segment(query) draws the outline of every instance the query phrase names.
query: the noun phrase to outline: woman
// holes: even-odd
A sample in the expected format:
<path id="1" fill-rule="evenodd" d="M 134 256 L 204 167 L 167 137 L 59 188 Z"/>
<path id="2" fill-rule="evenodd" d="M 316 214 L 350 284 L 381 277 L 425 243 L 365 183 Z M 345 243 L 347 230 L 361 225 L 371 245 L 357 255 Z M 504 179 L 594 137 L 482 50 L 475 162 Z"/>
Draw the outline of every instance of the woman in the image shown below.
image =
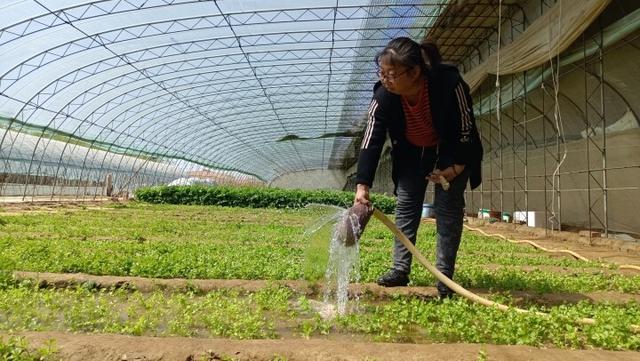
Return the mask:
<path id="1" fill-rule="evenodd" d="M 481 183 L 482 148 L 472 109 L 472 103 L 468 87 L 455 67 L 441 63 L 441 56 L 435 44 L 431 42 L 419 44 L 408 38 L 403 37 L 392 40 L 376 58 L 380 80 L 376 83 L 359 156 L 356 182 L 357 188 L 354 203 L 370 204 L 369 195 L 382 149 L 388 134 L 391 141 L 392 173 L 397 198 L 396 215 L 396 226 L 415 244 L 426 187 L 429 180 L 436 183 L 434 204 L 437 228 L 437 242 L 436 267 L 448 277 L 452 278 L 463 226 L 464 206 L 464 193 L 468 180 L 473 190 Z M 392 269 L 377 280 L 378 285 L 390 287 L 408 285 L 411 268 L 412 256 L 399 240 L 395 239 Z M 452 296 L 452 291 L 439 281 L 437 287 L 441 298 Z M 446 191 L 440 183 L 441 175 L 450 185 Z"/>

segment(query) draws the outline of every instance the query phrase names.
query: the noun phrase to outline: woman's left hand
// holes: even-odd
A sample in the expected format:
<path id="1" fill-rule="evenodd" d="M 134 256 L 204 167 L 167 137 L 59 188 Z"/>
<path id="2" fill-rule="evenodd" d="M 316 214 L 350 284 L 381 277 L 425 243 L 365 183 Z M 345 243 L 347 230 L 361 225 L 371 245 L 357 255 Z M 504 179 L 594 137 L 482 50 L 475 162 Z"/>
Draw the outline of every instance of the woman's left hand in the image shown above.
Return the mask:
<path id="1" fill-rule="evenodd" d="M 439 176 L 444 176 L 447 181 L 451 181 L 457 176 L 465 169 L 465 165 L 461 164 L 454 164 L 454 165 L 443 170 L 437 169 L 433 171 L 429 177 L 429 180 L 435 183 L 440 183 Z"/>

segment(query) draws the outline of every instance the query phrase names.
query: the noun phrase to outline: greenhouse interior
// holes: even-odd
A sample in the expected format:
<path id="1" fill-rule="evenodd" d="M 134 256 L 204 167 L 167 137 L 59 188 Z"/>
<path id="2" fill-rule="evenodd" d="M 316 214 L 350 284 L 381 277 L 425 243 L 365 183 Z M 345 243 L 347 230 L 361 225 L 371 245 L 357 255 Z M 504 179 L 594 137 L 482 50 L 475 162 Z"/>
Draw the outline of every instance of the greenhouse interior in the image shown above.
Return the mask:
<path id="1" fill-rule="evenodd" d="M 26 355 L 41 352 L 46 359 L 181 360 L 316 360 L 562 359 L 570 360 L 637 359 L 640 343 L 640 225 L 640 75 L 640 0 L 0 0 L 0 132 L 0 268 L 7 275 L 0 277 L 0 357 L 3 344 Z M 391 304 L 385 309 L 326 319 L 311 295 L 283 282 L 304 278 L 302 263 L 309 262 L 309 250 L 251 249 L 254 232 L 280 240 L 304 233 L 302 224 L 320 216 L 302 205 L 307 199 L 343 197 L 333 205 L 349 208 L 357 188 L 359 159 L 371 114 L 372 95 L 380 74 L 377 56 L 393 38 L 435 42 L 445 63 L 456 67 L 467 86 L 483 151 L 480 186 L 464 191 L 464 227 L 480 227 L 484 237 L 496 232 L 513 243 L 489 260 L 477 261 L 493 250 L 481 249 L 468 264 L 461 252 L 459 282 L 498 303 L 549 312 L 553 319 L 511 318 L 511 323 L 523 325 L 524 333 L 497 325 L 505 316 L 495 309 L 468 325 L 464 315 L 451 329 L 486 330 L 472 336 L 433 330 L 468 305 L 461 299 L 426 311 L 411 303 L 429 297 L 412 290 L 399 302 L 392 289 L 366 289 L 388 265 L 394 235 L 374 220 L 360 242 L 358 285 Z M 60 292 L 52 275 L 73 275 L 79 288 L 73 302 L 87 322 L 65 323 L 74 317 L 50 312 L 46 322 L 18 303 L 35 302 L 34 309 L 52 307 L 43 292 Z M 391 217 L 396 198 L 392 159 L 394 141 L 386 138 L 371 188 L 373 204 Z M 180 322 L 193 317 L 176 309 L 190 302 L 208 317 L 185 326 L 167 321 L 154 329 L 151 315 L 135 324 L 131 314 L 166 306 Z M 220 225 L 237 229 L 228 239 L 257 260 L 241 272 L 235 268 L 245 253 L 218 255 L 196 246 L 200 242 L 223 243 L 217 232 L 232 232 Z M 124 326 L 110 328 L 89 317 L 110 302 L 134 308 Z M 92 340 L 95 335 L 188 336 L 159 348 L 123 339 Z M 190 294 L 178 292 L 161 302 L 162 293 L 141 292 L 165 281 L 136 284 L 141 277 L 152 280 L 183 279 Z M 586 321 L 559 336 L 550 331 L 570 315 L 610 321 L 611 333 Z M 285 332 L 281 319 L 272 329 L 260 324 L 286 307 L 295 309 L 298 325 Z M 431 276 L 414 257 L 411 287 L 435 290 Z M 435 224 L 423 216 L 419 240 L 433 255 Z M 549 240 L 545 250 L 574 249 L 545 259 L 520 243 Z M 169 242 L 194 236 L 191 260 Z M 279 284 L 261 289 L 223 283 L 235 280 L 260 280 Z M 536 258 L 537 262 L 519 264 L 519 273 L 507 282 L 498 269 Z M 256 320 L 247 321 L 226 302 L 240 302 L 238 308 L 255 309 Z M 138 277 L 109 286 L 87 276 Z M 422 203 L 431 207 L 440 185 L 429 182 Z M 229 309 L 214 308 L 202 289 L 214 292 Z M 382 257 L 364 251 L 380 238 Z M 497 256 L 522 251 L 506 266 Z M 191 280 L 219 280 L 215 286 L 192 285 Z M 583 283 L 578 275 L 583 260 L 589 265 Z M 410 320 L 390 321 L 405 308 Z M 153 251 L 153 267 L 138 259 Z M 528 345 L 518 351 L 506 351 L 500 345 Z M 254 203 L 239 211 L 245 192 Z M 62 346 L 48 354 L 48 338 Z M 277 273 L 267 266 L 288 260 Z M 295 229 L 275 232 L 267 223 Z M 553 291 L 570 296 L 555 298 L 542 296 Z M 130 286 L 142 296 L 122 295 Z M 92 260 L 66 262 L 77 254 Z M 274 339 L 289 343 L 267 344 L 258 339 Z M 305 248 L 296 241 L 284 241 L 291 248 Z M 119 252 L 133 252 L 122 265 Z M 269 330 L 246 334 L 251 326 Z M 122 241 L 138 249 L 120 249 Z M 246 231 L 245 222 L 260 224 Z M 460 249 L 465 249 L 467 228 Z"/>

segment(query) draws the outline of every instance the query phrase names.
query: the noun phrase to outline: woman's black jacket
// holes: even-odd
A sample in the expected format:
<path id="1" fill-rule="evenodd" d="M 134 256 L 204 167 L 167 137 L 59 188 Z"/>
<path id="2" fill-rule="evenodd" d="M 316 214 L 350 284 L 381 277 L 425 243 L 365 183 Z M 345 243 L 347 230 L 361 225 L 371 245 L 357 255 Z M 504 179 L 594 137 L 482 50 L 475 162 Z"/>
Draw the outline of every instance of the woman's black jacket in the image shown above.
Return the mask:
<path id="1" fill-rule="evenodd" d="M 468 85 L 463 80 L 456 67 L 442 64 L 428 70 L 426 74 L 432 116 L 432 120 L 438 139 L 436 169 L 444 169 L 454 164 L 464 164 L 470 171 L 470 183 L 472 190 L 481 183 L 481 165 L 483 150 L 476 124 Z M 421 161 L 424 150 L 409 143 L 406 137 L 406 123 L 400 96 L 389 92 L 378 81 L 374 87 L 374 95 L 367 114 L 367 125 L 364 133 L 358 160 L 356 183 L 372 186 L 382 150 L 388 133 L 391 142 L 392 170 L 392 177 L 397 188 L 397 174 L 408 167 L 425 167 Z M 425 176 L 433 169 L 422 169 Z"/>

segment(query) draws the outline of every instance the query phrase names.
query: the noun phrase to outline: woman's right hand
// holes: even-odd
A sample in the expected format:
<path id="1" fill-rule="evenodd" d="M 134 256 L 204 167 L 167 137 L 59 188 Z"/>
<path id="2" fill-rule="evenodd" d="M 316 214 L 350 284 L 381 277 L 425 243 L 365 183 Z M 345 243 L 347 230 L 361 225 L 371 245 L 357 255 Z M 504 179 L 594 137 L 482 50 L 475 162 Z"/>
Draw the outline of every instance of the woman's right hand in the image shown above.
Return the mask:
<path id="1" fill-rule="evenodd" d="M 360 203 L 365 205 L 370 206 L 371 204 L 369 197 L 369 186 L 368 186 L 364 184 L 358 184 L 357 187 L 354 201 L 354 205 Z"/>

